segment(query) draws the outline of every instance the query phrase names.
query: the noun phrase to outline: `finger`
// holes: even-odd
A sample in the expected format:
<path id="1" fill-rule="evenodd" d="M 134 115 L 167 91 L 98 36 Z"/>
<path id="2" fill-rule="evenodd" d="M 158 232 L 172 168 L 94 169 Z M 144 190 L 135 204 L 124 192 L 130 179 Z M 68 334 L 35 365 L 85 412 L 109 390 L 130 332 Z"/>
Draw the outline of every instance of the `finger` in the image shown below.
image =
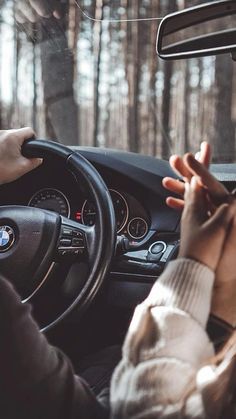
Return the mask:
<path id="1" fill-rule="evenodd" d="M 39 158 L 35 158 L 27 159 L 25 157 L 25 165 L 27 172 L 32 170 L 36 168 L 42 164 L 43 163 L 43 159 Z"/>
<path id="2" fill-rule="evenodd" d="M 49 6 L 49 2 L 47 2 L 43 0 L 30 0 L 30 3 L 32 7 L 36 12 L 39 16 L 44 17 L 50 17 L 52 13 L 51 9 Z"/>
<path id="3" fill-rule="evenodd" d="M 169 196 L 166 200 L 166 203 L 170 208 L 181 211 L 184 209 L 184 200 L 176 198 L 170 197 Z"/>
<path id="4" fill-rule="evenodd" d="M 33 8 L 39 16 L 47 18 L 52 16 L 53 13 L 56 16 L 54 17 L 60 18 L 61 16 L 59 6 L 57 1 L 50 0 L 52 1 L 44 0 L 30 0 L 30 3 Z"/>
<path id="5" fill-rule="evenodd" d="M 195 152 L 195 159 L 199 161 L 200 161 L 201 157 L 201 153 L 199 150 L 196 154 Z"/>
<path id="6" fill-rule="evenodd" d="M 32 140 L 36 138 L 36 135 L 33 129 L 29 127 L 26 127 L 18 130 L 19 136 L 21 136 L 20 146 L 22 147 L 24 143 L 24 142 L 30 139 Z M 38 158 L 24 158 L 27 162 L 31 161 L 31 168 L 33 169 L 37 167 L 42 164 L 43 160 L 44 159 Z"/>
<path id="7" fill-rule="evenodd" d="M 61 19 L 62 17 L 62 10 L 61 5 L 54 7 L 53 16 L 57 19 Z"/>
<path id="8" fill-rule="evenodd" d="M 172 155 L 169 160 L 170 165 L 175 172 L 180 176 L 187 180 L 190 180 L 192 176 L 191 172 L 189 171 L 181 157 L 176 155 Z"/>
<path id="9" fill-rule="evenodd" d="M 207 168 L 209 168 L 211 160 L 211 149 L 210 144 L 205 141 L 203 141 L 200 146 L 200 152 L 199 159 L 198 159 L 200 163 L 201 163 Z"/>
<path id="10" fill-rule="evenodd" d="M 220 182 L 218 182 L 216 178 L 212 175 L 211 174 L 204 165 L 197 161 L 191 153 L 187 153 L 184 157 L 184 161 L 190 172 L 195 176 L 197 176 L 202 186 L 206 187 L 208 190 L 210 195 L 216 200 L 220 202 L 222 202 L 226 198 L 229 193 Z"/>
<path id="11" fill-rule="evenodd" d="M 236 242 L 236 220 L 235 209 L 236 207 L 233 203 L 234 209 L 234 213 L 232 221 L 230 224 L 230 226 L 228 229 L 227 239 L 225 240 L 223 252 L 224 250 L 225 254 L 222 256 L 225 258 L 229 258 L 229 262 L 231 257 L 232 259 L 232 250 L 233 252 L 233 258 L 235 254 Z"/>
<path id="12" fill-rule="evenodd" d="M 17 136 L 19 140 L 19 145 L 22 146 L 25 141 L 30 139 L 34 139 L 36 136 L 36 135 L 34 131 L 31 127 L 25 127 L 20 129 L 14 130 L 10 130 L 9 133 L 9 137 L 13 134 L 17 135 Z"/>
<path id="13" fill-rule="evenodd" d="M 18 5 L 19 9 L 18 9 L 21 14 L 22 14 L 25 19 L 25 21 L 30 21 L 28 22 L 35 23 L 37 20 L 37 18 L 34 10 L 28 2 L 23 1 Z"/>
<path id="14" fill-rule="evenodd" d="M 36 134 L 32 127 L 23 127 L 18 130 L 19 134 L 21 134 L 24 138 L 25 139 L 35 138 L 36 136 Z"/>
<path id="15" fill-rule="evenodd" d="M 231 205 L 224 203 L 226 204 L 221 204 L 217 209 L 212 217 L 207 220 L 204 226 L 204 230 L 207 230 L 208 232 L 213 231 L 217 232 L 220 228 L 222 231 L 227 232 L 235 216 L 235 208 L 233 208 L 233 205 Z"/>
<path id="16" fill-rule="evenodd" d="M 36 135 L 34 131 L 31 127 L 26 127 L 18 130 L 22 137 L 22 139 L 21 146 L 26 140 L 33 139 L 31 140 L 35 139 Z M 44 159 L 38 158 L 34 158 L 28 159 L 27 157 L 26 161 L 30 161 L 31 165 L 32 170 L 42 164 L 43 160 Z"/>
<path id="17" fill-rule="evenodd" d="M 184 183 L 176 179 L 175 179 L 168 177 L 164 177 L 162 181 L 163 186 L 168 190 L 182 196 L 184 195 L 185 189 Z"/>
<path id="18" fill-rule="evenodd" d="M 184 194 L 185 206 L 184 215 L 189 217 L 193 223 L 200 225 L 208 218 L 208 211 L 207 196 L 205 190 L 200 185 L 197 178 L 194 175 L 191 180 L 190 184 L 186 183 L 185 186 L 185 196 Z"/>
<path id="19" fill-rule="evenodd" d="M 15 16 L 16 22 L 18 22 L 20 24 L 24 24 L 26 21 L 26 17 L 22 14 L 20 10 L 16 9 L 15 12 Z"/>

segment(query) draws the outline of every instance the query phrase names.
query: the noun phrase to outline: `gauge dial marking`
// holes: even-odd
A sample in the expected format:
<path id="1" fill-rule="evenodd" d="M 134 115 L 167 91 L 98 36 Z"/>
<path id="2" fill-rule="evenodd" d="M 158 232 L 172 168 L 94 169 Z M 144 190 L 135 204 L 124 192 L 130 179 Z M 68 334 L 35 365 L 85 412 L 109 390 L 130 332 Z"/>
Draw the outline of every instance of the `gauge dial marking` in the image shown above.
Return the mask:
<path id="1" fill-rule="evenodd" d="M 127 230 L 130 237 L 137 240 L 137 239 L 141 239 L 147 234 L 148 230 L 148 225 L 146 221 L 142 218 L 141 217 L 138 217 L 134 218 L 129 222 Z"/>
<path id="2" fill-rule="evenodd" d="M 112 200 L 115 212 L 117 225 L 117 233 L 118 233 L 123 229 L 127 222 L 129 214 L 129 210 L 127 202 L 123 195 L 119 192 L 113 189 L 109 189 L 109 190 Z M 94 203 L 88 200 L 86 200 L 83 205 L 82 210 L 82 222 L 86 225 L 87 225 L 91 226 L 95 224 L 96 216 L 96 209 Z"/>
<path id="3" fill-rule="evenodd" d="M 33 195 L 29 201 L 28 206 L 39 208 L 56 212 L 61 215 L 69 218 L 70 216 L 70 205 L 68 200 L 64 194 L 60 191 L 56 189 L 52 188 L 45 188 L 38 191 Z"/>

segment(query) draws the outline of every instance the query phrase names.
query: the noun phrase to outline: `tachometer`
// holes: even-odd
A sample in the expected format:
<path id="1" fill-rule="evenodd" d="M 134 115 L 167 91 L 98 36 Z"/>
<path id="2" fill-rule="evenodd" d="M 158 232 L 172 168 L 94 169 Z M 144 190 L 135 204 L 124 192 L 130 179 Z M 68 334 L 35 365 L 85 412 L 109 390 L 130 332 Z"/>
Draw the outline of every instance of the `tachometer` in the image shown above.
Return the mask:
<path id="1" fill-rule="evenodd" d="M 118 191 L 111 189 L 109 189 L 109 190 L 112 200 L 115 212 L 116 217 L 117 229 L 117 233 L 119 233 L 123 228 L 127 222 L 129 213 L 128 205 L 125 198 Z M 82 210 L 82 222 L 86 225 L 87 225 L 91 226 L 95 224 L 96 214 L 96 209 L 94 203 L 91 202 L 87 200 L 84 204 Z"/>
<path id="2" fill-rule="evenodd" d="M 40 190 L 33 195 L 30 200 L 28 204 L 28 206 L 44 209 L 52 211 L 66 217 L 70 217 L 70 205 L 67 198 L 66 197 L 62 192 L 56 189 L 52 188 L 47 188 Z"/>

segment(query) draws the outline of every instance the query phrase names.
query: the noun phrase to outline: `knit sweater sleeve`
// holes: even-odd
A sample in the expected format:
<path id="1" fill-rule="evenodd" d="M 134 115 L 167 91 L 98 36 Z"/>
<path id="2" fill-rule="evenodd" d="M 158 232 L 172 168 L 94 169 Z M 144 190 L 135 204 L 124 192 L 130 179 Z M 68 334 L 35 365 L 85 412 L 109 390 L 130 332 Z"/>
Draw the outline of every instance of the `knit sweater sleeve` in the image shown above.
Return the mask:
<path id="1" fill-rule="evenodd" d="M 197 384 L 199 369 L 215 353 L 205 329 L 210 309 L 211 297 L 214 278 L 214 273 L 207 267 L 194 261 L 186 259 L 179 259 L 170 263 L 162 275 L 156 282 L 146 300 L 140 305 L 136 309 L 124 343 L 122 360 L 116 369 L 112 379 L 111 394 L 112 418 L 118 419 L 127 418 L 183 418 L 192 417 L 201 418 L 205 417 L 204 397 L 202 395 L 201 384 Z M 195 413 L 188 416 L 189 411 Z"/>

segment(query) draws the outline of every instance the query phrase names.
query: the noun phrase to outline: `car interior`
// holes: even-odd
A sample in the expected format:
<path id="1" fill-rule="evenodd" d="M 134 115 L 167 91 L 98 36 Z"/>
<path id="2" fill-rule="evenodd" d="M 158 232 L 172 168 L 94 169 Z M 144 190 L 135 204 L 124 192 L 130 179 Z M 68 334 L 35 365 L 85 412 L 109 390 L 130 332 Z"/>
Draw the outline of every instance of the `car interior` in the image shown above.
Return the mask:
<path id="1" fill-rule="evenodd" d="M 99 382 L 98 389 L 102 388 L 105 373 L 96 377 L 97 369 L 88 372 L 90 366 L 99 365 L 100 359 L 97 354 L 103 353 L 102 362 L 110 364 L 109 377 L 120 357 L 121 347 L 136 305 L 144 300 L 169 261 L 178 257 L 181 213 L 166 206 L 166 199 L 169 193 L 161 184 L 165 176 L 177 177 L 170 168 L 168 158 L 170 154 L 187 150 L 189 145 L 196 152 L 202 136 L 211 133 L 211 116 L 206 121 L 207 106 L 212 104 L 216 71 L 212 76 L 215 57 L 230 60 L 232 81 L 231 88 L 235 85 L 236 75 L 234 62 L 236 46 L 236 6 L 233 0 L 202 2 L 165 2 L 139 2 L 143 7 L 132 1 L 126 9 L 125 2 L 70 2 L 73 8 L 63 2 L 67 18 L 60 25 L 60 20 L 37 17 L 37 23 L 20 20 L 13 2 L 2 2 L 0 55 L 4 53 L 6 41 L 10 50 L 13 41 L 14 56 L 10 53 L 6 64 L 8 72 L 13 61 L 15 66 L 10 76 L 11 86 L 3 86 L 5 71 L 0 67 L 1 78 L 0 89 L 2 108 L 0 115 L 1 130 L 18 125 L 34 125 L 38 139 L 25 142 L 23 154 L 29 157 L 44 157 L 43 165 L 12 183 L 0 186 L 1 222 L 15 226 L 16 232 L 15 246 L 0 255 L 1 273 L 13 281 L 22 298 L 22 303 L 31 302 L 35 319 L 52 344 L 61 348 L 73 362 L 76 371 L 87 379 L 92 387 Z M 135 48 L 135 40 L 138 24 L 148 24 L 153 35 L 152 48 L 145 51 L 152 53 L 150 67 L 156 61 L 161 63 L 156 72 L 156 93 L 160 100 L 160 89 L 168 102 L 166 74 L 172 72 L 169 88 L 176 88 L 175 79 L 183 69 L 180 63 L 193 62 L 190 84 L 184 87 L 183 101 L 197 102 L 197 84 L 202 87 L 201 100 L 205 100 L 201 119 L 206 131 L 202 130 L 198 140 L 186 142 L 185 147 L 176 145 L 169 150 L 161 146 L 159 136 L 154 150 L 152 145 L 145 150 L 145 137 L 148 142 L 148 131 L 142 130 L 144 146 L 131 141 L 122 146 L 109 140 L 121 133 L 116 127 L 114 104 L 116 90 L 128 89 L 127 98 L 136 85 L 111 83 L 110 99 L 104 98 L 106 91 L 102 78 L 107 70 L 103 64 L 113 60 L 123 41 L 115 39 L 117 24 L 122 32 L 129 31 L 132 38 L 131 48 Z M 235 94 L 226 89 L 223 80 L 221 88 L 227 96 L 223 104 L 214 105 L 219 113 L 226 103 L 230 102 L 230 122 L 233 127 L 233 142 L 222 139 L 223 145 L 215 143 L 212 173 L 231 191 L 236 188 L 235 119 Z M 82 109 L 78 92 L 71 95 L 72 70 L 66 67 L 74 55 L 70 51 L 82 29 L 84 33 L 76 47 L 81 49 L 78 54 L 85 68 L 78 83 L 87 101 Z M 95 80 L 93 92 L 94 109 L 92 115 L 88 111 L 90 93 L 86 93 L 86 71 L 91 74 L 82 58 L 83 51 L 87 58 L 96 55 Z M 217 347 L 223 341 L 222 331 L 212 318 L 207 327 Z M 128 125 L 126 135 L 137 135 L 134 127 L 139 117 L 137 109 L 130 115 L 133 132 Z M 78 126 L 67 116 L 73 114 L 76 102 L 80 105 L 81 118 Z M 171 127 L 165 137 L 170 139 L 176 119 L 168 109 L 167 125 Z M 110 30 L 112 43 L 110 54 L 101 50 Z M 165 127 L 165 109 L 155 111 L 163 114 L 162 125 L 153 126 L 160 136 Z M 169 108 L 181 106 L 178 91 L 177 98 L 169 97 Z M 140 77 L 134 64 L 131 74 L 119 72 L 118 77 Z M 189 137 L 199 133 L 199 121 L 189 128 Z M 75 138 L 78 132 L 96 140 L 78 142 Z M 94 47 L 86 49 L 90 31 L 94 34 Z M 222 116 L 223 131 L 229 117 L 227 108 Z M 143 91 L 139 90 L 140 107 L 146 106 Z M 32 67 L 28 67 L 22 58 L 27 52 Z M 18 79 L 20 87 L 15 98 L 12 92 Z M 205 74 L 200 82 L 196 68 Z M 61 32 L 63 40 L 55 48 L 54 39 L 60 40 Z M 52 92 L 48 86 L 58 84 L 59 88 Z M 179 115 L 187 117 L 187 112 L 180 109 Z M 120 127 L 126 122 L 120 113 Z M 180 66 L 171 70 L 170 63 Z M 139 66 L 148 67 L 144 60 Z M 144 115 L 142 124 L 148 123 Z M 115 71 L 114 61 L 110 71 Z M 140 83 L 146 83 L 144 76 Z"/>

